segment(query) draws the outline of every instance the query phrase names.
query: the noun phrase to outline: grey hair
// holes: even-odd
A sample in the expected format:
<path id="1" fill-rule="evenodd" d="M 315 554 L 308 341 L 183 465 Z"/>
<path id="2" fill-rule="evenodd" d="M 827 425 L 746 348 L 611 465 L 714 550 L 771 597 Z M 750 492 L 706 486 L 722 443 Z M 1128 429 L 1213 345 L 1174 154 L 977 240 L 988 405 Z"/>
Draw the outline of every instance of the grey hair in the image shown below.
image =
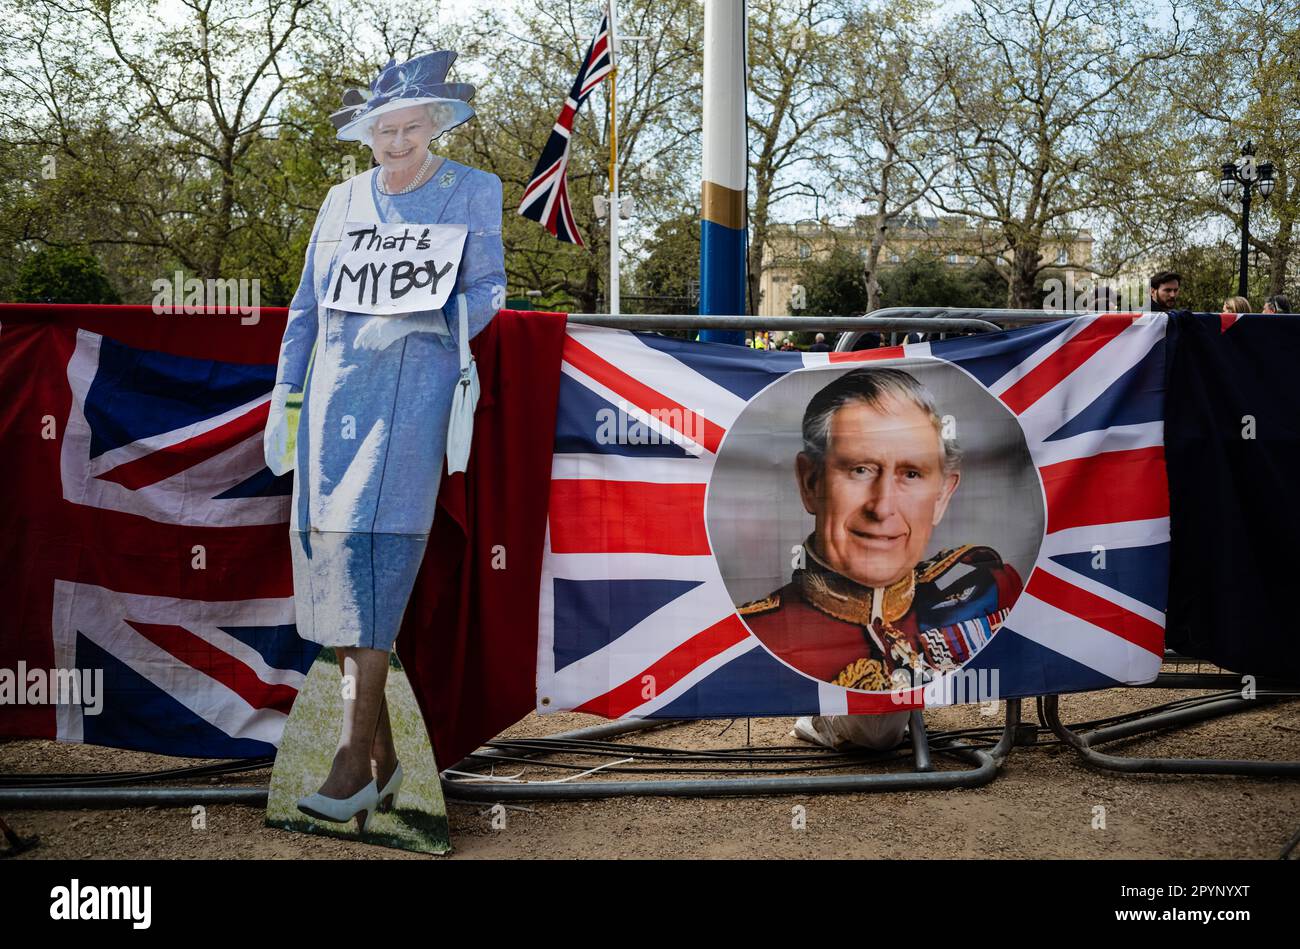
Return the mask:
<path id="1" fill-rule="evenodd" d="M 940 440 L 944 475 L 960 470 L 963 452 L 954 436 L 945 436 L 944 425 L 932 393 L 912 375 L 902 370 L 882 367 L 863 367 L 845 374 L 816 393 L 807 406 L 802 421 L 803 451 L 820 469 L 827 453 L 831 420 L 835 412 L 846 405 L 860 403 L 879 409 L 884 399 L 891 397 L 911 403 L 928 415 Z"/>
<path id="2" fill-rule="evenodd" d="M 436 139 L 451 126 L 454 121 L 455 115 L 454 107 L 445 102 L 430 102 L 424 104 L 429 118 L 434 126 L 435 130 L 431 140 Z M 380 115 L 364 122 L 359 131 L 362 142 L 368 147 L 373 147 L 373 133 L 375 125 L 384 116 Z"/>

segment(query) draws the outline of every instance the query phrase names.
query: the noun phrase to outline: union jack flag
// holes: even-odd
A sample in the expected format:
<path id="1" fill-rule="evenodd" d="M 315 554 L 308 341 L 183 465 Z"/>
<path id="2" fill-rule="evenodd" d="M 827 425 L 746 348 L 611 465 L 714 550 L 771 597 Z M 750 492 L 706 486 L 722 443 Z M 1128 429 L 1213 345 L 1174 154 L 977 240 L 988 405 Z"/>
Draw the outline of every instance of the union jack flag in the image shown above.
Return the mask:
<path id="1" fill-rule="evenodd" d="M 286 524 L 293 476 L 275 477 L 263 464 L 261 443 L 275 371 L 273 364 L 221 361 L 141 348 L 80 327 L 16 320 L 0 326 L 0 394 L 11 411 L 0 416 L 0 445 L 10 462 L 0 474 L 5 496 L 14 500 L 0 520 L 7 567 L 0 577 L 0 596 L 7 605 L 0 643 L 0 667 L 80 670 L 103 676 L 98 714 L 79 704 L 48 704 L 3 709 L 0 735 L 52 738 L 194 757 L 256 757 L 273 754 L 292 703 L 319 648 L 297 637 Z"/>
<path id="2" fill-rule="evenodd" d="M 1159 672 L 1163 651 L 1169 548 L 1169 503 L 1163 451 L 1165 315 L 1107 314 L 1076 318 L 1015 331 L 846 353 L 769 353 L 600 328 L 570 327 L 564 352 L 539 615 L 537 711 L 577 710 L 615 718 L 685 718 L 886 712 L 952 701 L 920 688 L 891 693 L 846 688 L 813 678 L 780 660 L 750 631 L 719 565 L 719 537 L 783 515 L 772 507 L 720 527 L 714 518 L 719 453 L 745 411 L 772 408 L 758 398 L 774 381 L 817 373 L 826 382 L 866 362 L 920 372 L 927 366 L 956 367 L 957 382 L 988 394 L 988 410 L 1023 437 L 1025 508 L 1039 511 L 1020 571 L 1028 579 L 1008 612 L 998 611 L 970 636 L 962 672 L 998 671 L 998 697 L 1009 698 L 1149 682 Z M 773 477 L 794 480 L 791 458 L 760 457 L 755 469 L 775 468 Z M 762 424 L 748 430 L 752 446 L 763 442 Z"/>
<path id="3" fill-rule="evenodd" d="M 585 246 L 575 222 L 568 198 L 566 173 L 570 150 L 570 139 L 576 114 L 591 93 L 613 70 L 613 60 L 606 12 L 595 35 L 524 193 L 518 214 L 542 224 L 558 240 Z"/>

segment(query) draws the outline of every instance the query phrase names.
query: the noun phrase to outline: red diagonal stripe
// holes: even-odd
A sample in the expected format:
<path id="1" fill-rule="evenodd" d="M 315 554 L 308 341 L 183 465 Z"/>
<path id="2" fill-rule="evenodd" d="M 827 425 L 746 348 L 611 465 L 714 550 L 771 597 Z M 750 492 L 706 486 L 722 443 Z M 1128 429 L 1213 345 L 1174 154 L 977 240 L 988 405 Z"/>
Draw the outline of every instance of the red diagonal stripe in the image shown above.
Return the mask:
<path id="1" fill-rule="evenodd" d="M 668 413 L 663 421 L 693 441 L 698 440 L 699 428 L 703 427 L 702 446 L 711 452 L 716 453 L 725 432 L 722 427 L 636 379 L 580 343 L 570 335 L 565 340 L 562 359 L 649 414 L 660 409 Z M 697 420 L 703 424 L 693 425 L 687 420 Z"/>
<path id="2" fill-rule="evenodd" d="M 548 512 L 551 548 L 554 553 L 643 553 L 689 556 L 710 554 L 704 519 L 705 484 L 628 482 L 593 479 L 552 480 Z"/>
<path id="3" fill-rule="evenodd" d="M 832 352 L 828 354 L 830 362 L 874 361 L 879 360 L 904 358 L 905 353 L 902 345 L 875 349 L 847 352 Z"/>
<path id="4" fill-rule="evenodd" d="M 1108 314 L 1099 316 L 1068 340 L 1056 351 L 1001 394 L 1002 401 L 1017 415 L 1021 414 L 1143 314 Z"/>
<path id="5" fill-rule="evenodd" d="M 549 181 L 549 180 L 564 163 L 565 159 L 564 155 L 555 162 L 544 171 L 538 174 L 526 187 L 521 203 L 521 207 L 529 202 L 530 197 L 539 189 Z"/>
<path id="6" fill-rule="evenodd" d="M 259 405 L 248 412 L 210 430 L 121 465 L 99 476 L 99 479 L 117 483 L 134 490 L 163 480 L 204 461 L 246 440 L 265 427 L 269 409 L 268 402 Z"/>
<path id="7" fill-rule="evenodd" d="M 550 229 L 554 235 L 579 246 L 585 246 L 574 222 L 567 192 L 567 180 L 561 179 L 556 202 L 553 208 Z M 560 234 L 561 227 L 564 233 Z"/>
<path id="8" fill-rule="evenodd" d="M 750 636 L 749 632 L 737 614 L 733 614 L 692 637 L 666 654 L 637 675 L 604 694 L 590 700 L 574 710 L 615 718 L 624 715 L 669 689 L 704 663 Z"/>
<path id="9" fill-rule="evenodd" d="M 128 624 L 143 636 L 178 660 L 221 683 L 243 698 L 252 708 L 271 709 L 288 714 L 298 691 L 283 684 L 269 684 L 260 679 L 255 671 L 244 663 L 181 626 L 175 625 L 152 624 L 127 620 Z"/>
<path id="10" fill-rule="evenodd" d="M 1108 631 L 1158 656 L 1164 653 L 1164 631 L 1163 627 L 1104 598 L 1074 585 L 1039 568 L 1033 572 L 1025 592 L 1050 605 Z"/>
<path id="11" fill-rule="evenodd" d="M 1153 446 L 1129 450 L 1108 452 L 1040 467 L 1047 503 L 1047 533 L 1085 525 L 1105 524 L 1170 516 L 1163 446 Z"/>

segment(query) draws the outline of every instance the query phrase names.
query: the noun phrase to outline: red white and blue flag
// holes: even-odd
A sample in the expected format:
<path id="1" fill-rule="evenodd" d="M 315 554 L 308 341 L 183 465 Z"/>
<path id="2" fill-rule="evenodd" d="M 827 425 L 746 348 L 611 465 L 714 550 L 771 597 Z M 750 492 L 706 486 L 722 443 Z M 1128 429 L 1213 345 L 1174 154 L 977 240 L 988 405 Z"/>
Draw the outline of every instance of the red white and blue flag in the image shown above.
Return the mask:
<path id="1" fill-rule="evenodd" d="M 537 711 L 577 710 L 609 717 L 682 718 L 885 712 L 942 702 L 917 689 L 903 695 L 856 690 L 818 681 L 777 659 L 749 630 L 721 573 L 705 506 L 721 449 L 741 415 L 771 383 L 796 373 L 832 373 L 868 363 L 908 369 L 946 362 L 993 397 L 1017 423 L 1029 455 L 1024 468 L 1042 496 L 1041 538 L 1036 527 L 1024 588 L 1007 615 L 999 612 L 962 671 L 998 670 L 1001 699 L 1150 682 L 1162 663 L 1169 554 L 1169 505 L 1163 450 L 1165 315 L 1105 314 L 1001 333 L 846 353 L 769 353 L 600 328 L 570 327 L 564 353 L 539 612 Z M 609 438 L 609 419 L 626 417 L 635 435 Z M 790 458 L 763 460 L 790 478 Z"/>
<path id="2" fill-rule="evenodd" d="M 613 72 L 613 60 L 606 12 L 594 37 L 528 184 L 525 189 L 518 213 L 541 224 L 554 236 L 562 241 L 585 246 L 574 219 L 567 192 L 567 168 L 570 152 L 570 140 L 576 114 L 598 84 Z"/>
<path id="3" fill-rule="evenodd" d="M 261 446 L 275 366 L 261 362 L 224 361 L 143 348 L 66 323 L 5 319 L 0 331 L 0 442 L 9 463 L 0 473 L 7 503 L 0 519 L 6 563 L 0 586 L 6 607 L 0 644 L 0 667 L 37 675 L 64 669 L 103 677 L 95 711 L 84 702 L 9 704 L 0 718 L 0 734 L 53 738 L 195 757 L 255 757 L 273 754 L 294 698 L 319 648 L 297 637 L 286 527 L 292 476 L 276 478 L 264 465 Z M 264 360 L 268 333 L 247 331 L 243 338 L 250 360 Z M 215 321 L 221 317 L 193 316 L 174 320 Z M 134 325 L 124 312 L 118 325 Z"/>

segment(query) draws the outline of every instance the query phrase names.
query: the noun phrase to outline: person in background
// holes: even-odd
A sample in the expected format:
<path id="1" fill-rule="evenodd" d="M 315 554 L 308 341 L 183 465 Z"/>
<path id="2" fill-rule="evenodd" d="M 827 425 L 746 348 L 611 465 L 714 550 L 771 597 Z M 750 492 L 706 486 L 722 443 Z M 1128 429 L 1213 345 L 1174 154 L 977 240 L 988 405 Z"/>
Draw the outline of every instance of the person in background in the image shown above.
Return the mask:
<path id="1" fill-rule="evenodd" d="M 1269 296 L 1264 305 L 1263 312 L 1267 314 L 1288 314 L 1292 312 L 1289 300 L 1286 296 L 1282 295 Z"/>
<path id="2" fill-rule="evenodd" d="M 1150 281 L 1150 291 L 1149 296 L 1150 308 L 1151 312 L 1165 312 L 1175 309 L 1181 286 L 1181 277 L 1178 273 L 1170 271 L 1162 271 L 1155 274 Z"/>
<path id="3" fill-rule="evenodd" d="M 832 349 L 826 342 L 825 334 L 820 332 L 816 334 L 814 343 L 810 346 L 808 351 L 813 352 L 828 352 Z"/>
<path id="4" fill-rule="evenodd" d="M 1254 312 L 1247 298 L 1240 296 L 1235 296 L 1225 300 L 1221 309 L 1222 313 L 1244 314 Z"/>

